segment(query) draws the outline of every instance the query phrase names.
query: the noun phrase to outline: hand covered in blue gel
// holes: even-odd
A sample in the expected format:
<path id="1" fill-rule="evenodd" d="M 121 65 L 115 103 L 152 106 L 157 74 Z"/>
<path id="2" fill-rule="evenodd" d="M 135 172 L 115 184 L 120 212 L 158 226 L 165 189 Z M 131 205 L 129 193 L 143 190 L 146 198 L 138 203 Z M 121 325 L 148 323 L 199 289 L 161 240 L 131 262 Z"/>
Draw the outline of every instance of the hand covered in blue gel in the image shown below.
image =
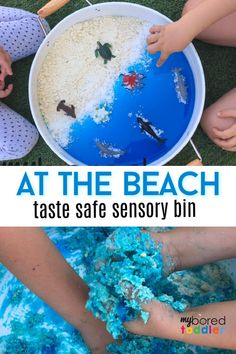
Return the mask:
<path id="1" fill-rule="evenodd" d="M 177 288 L 164 276 L 163 271 L 162 244 L 157 245 L 148 233 L 141 232 L 140 228 L 117 228 L 112 234 L 97 247 L 92 265 L 92 278 L 86 279 L 90 286 L 90 298 L 87 303 L 87 308 L 93 312 L 95 316 L 107 322 L 107 328 L 114 338 L 125 338 L 128 334 L 122 322 L 131 321 L 139 317 L 147 324 L 149 313 L 143 310 L 142 305 L 154 299 L 170 304 L 173 308 L 179 311 L 183 311 L 187 305 L 185 301 L 179 301 L 179 297 L 173 298 L 177 292 Z"/>

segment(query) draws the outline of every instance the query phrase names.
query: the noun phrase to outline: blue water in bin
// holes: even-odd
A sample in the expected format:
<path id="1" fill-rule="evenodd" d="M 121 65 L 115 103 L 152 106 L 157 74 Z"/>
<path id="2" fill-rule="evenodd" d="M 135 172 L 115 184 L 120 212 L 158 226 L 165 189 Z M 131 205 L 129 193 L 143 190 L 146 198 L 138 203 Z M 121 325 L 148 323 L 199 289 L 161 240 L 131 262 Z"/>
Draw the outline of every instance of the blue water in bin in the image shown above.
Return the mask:
<path id="1" fill-rule="evenodd" d="M 123 84 L 121 75 L 114 84 L 114 89 L 115 97 L 114 101 L 107 109 L 112 112 L 109 121 L 101 124 L 95 123 L 91 117 L 86 117 L 82 124 L 76 121 L 72 126 L 70 137 L 70 143 L 65 149 L 69 155 L 87 165 L 143 165 L 144 161 L 149 164 L 167 154 L 178 142 L 188 127 L 192 115 L 195 99 L 195 86 L 194 79 L 191 68 L 188 61 L 183 53 L 174 53 L 161 68 L 157 68 L 156 63 L 160 54 L 150 56 L 144 52 L 141 62 L 128 68 L 127 72 L 133 72 L 144 74 L 144 79 L 141 80 L 143 87 L 132 90 L 128 90 Z M 149 121 L 157 130 L 160 129 L 164 131 L 162 137 L 166 139 L 165 144 L 160 144 L 141 130 L 137 122 L 137 116 L 140 116 Z M 185 79 L 187 91 L 187 104 L 179 102 L 176 90 L 173 71 L 174 68 L 179 68 Z M 120 158 L 102 155 L 96 144 L 96 139 L 105 144 L 114 148 L 124 151 Z"/>

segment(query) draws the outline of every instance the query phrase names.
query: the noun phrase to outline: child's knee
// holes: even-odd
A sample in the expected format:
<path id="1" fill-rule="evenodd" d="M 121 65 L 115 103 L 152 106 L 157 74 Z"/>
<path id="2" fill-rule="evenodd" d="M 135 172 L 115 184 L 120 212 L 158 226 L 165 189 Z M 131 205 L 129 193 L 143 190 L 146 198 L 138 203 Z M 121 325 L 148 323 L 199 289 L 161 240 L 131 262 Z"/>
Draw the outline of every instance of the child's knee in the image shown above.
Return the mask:
<path id="1" fill-rule="evenodd" d="M 205 110 L 202 116 L 201 121 L 200 123 L 203 130 L 208 136 L 212 141 L 214 138 L 213 128 L 217 127 L 217 116 L 213 114 L 212 110 L 210 108 L 212 107 L 209 107 L 209 108 Z"/>
<path id="2" fill-rule="evenodd" d="M 214 132 L 214 128 L 223 131 L 229 128 L 235 123 L 235 119 L 230 117 L 228 118 L 222 118 L 218 116 L 218 112 L 225 109 L 234 108 L 234 107 L 231 107 L 231 102 L 235 102 L 235 106 L 236 108 L 236 88 L 232 90 L 227 94 L 210 106 L 204 111 L 201 121 L 201 126 L 204 131 L 209 137 L 210 139 L 214 141 L 215 137 Z"/>
<path id="3" fill-rule="evenodd" d="M 230 93 L 232 96 L 235 103 L 235 107 L 236 105 L 236 87 L 234 88 L 230 91 Z"/>
<path id="4" fill-rule="evenodd" d="M 213 107 L 209 107 L 204 113 L 201 120 L 201 126 L 202 128 L 212 141 L 215 137 L 214 133 L 214 129 L 220 130 L 223 131 L 229 128 L 235 123 L 235 119 L 233 118 L 221 118 L 217 116 L 218 111 L 213 110 L 215 109 L 210 109 Z"/>
<path id="5" fill-rule="evenodd" d="M 0 102 L 0 161 L 8 160 L 17 159 L 21 158 L 28 154 L 38 141 L 39 135 L 37 129 L 27 120 Z"/>
<path id="6" fill-rule="evenodd" d="M 8 21 L 0 23 L 0 40 L 3 44 L 4 49 L 8 51 L 13 61 L 16 61 L 33 54 L 37 51 L 40 45 L 45 38 L 45 34 L 38 19 L 37 15 L 29 13 L 26 13 L 22 18 L 16 21 Z M 46 32 L 49 32 L 49 25 L 43 18 L 42 23 L 44 28 Z"/>
<path id="7" fill-rule="evenodd" d="M 187 13 L 192 10 L 204 0 L 188 0 L 185 4 L 183 9 L 182 12 L 182 16 L 186 14 Z"/>

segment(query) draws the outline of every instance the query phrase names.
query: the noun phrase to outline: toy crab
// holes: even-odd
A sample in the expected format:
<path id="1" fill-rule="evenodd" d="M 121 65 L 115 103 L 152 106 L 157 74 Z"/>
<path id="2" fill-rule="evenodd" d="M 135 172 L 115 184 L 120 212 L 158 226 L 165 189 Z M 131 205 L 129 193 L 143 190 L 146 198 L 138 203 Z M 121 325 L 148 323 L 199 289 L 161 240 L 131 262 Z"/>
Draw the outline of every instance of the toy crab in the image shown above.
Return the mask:
<path id="1" fill-rule="evenodd" d="M 129 90 L 140 89 L 141 89 L 144 87 L 144 83 L 141 81 L 146 77 L 141 73 L 137 73 L 134 71 L 133 71 L 126 74 L 121 74 L 122 78 L 122 85 Z"/>

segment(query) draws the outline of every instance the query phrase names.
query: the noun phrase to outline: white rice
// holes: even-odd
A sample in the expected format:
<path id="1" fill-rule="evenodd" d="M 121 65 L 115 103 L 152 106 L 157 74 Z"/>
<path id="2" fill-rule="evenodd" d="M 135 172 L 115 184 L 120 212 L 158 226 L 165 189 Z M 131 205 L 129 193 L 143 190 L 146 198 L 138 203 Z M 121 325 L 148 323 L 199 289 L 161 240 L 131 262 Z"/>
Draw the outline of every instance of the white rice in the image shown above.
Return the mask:
<path id="1" fill-rule="evenodd" d="M 140 60 L 145 50 L 146 38 L 150 24 L 133 17 L 123 17 L 110 16 L 106 17 L 99 17 L 83 22 L 77 24 L 68 29 L 54 44 L 50 50 L 41 68 L 38 79 L 38 89 L 39 101 L 42 114 L 54 138 L 63 147 L 68 145 L 71 127 L 75 120 L 65 115 L 63 111 L 57 112 L 57 105 L 61 100 L 65 100 L 67 105 L 74 105 L 76 110 L 77 121 L 82 122 L 86 116 L 91 116 L 97 124 L 103 122 L 109 121 L 110 107 L 106 109 L 114 99 L 113 85 L 121 73 L 127 72 L 128 67 Z M 104 61 L 101 57 L 95 58 L 95 52 L 97 45 L 97 40 L 103 44 L 107 42 L 112 45 L 111 51 L 116 57 L 104 65 Z"/>

